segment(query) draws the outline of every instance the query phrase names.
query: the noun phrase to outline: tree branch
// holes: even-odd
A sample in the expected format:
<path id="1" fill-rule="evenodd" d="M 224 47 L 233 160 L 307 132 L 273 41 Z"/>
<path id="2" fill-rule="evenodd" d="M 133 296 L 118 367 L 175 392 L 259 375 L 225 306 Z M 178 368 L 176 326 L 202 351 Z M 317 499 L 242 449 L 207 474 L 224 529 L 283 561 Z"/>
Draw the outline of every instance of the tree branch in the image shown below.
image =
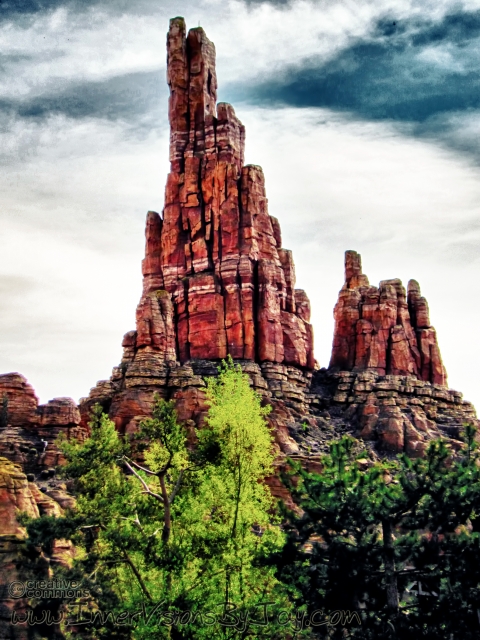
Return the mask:
<path id="1" fill-rule="evenodd" d="M 144 488 L 144 493 L 146 493 L 154 497 L 161 502 L 164 503 L 164 500 L 162 496 L 152 491 L 144 480 L 127 461 L 128 460 L 124 460 L 124 462 L 128 469 L 139 479 L 142 484 Z"/>
<path id="2" fill-rule="evenodd" d="M 133 465 L 140 470 L 150 475 L 152 475 L 156 476 L 158 474 L 140 465 L 134 461 L 124 456 L 123 459 L 129 463 Z"/>
<path id="3" fill-rule="evenodd" d="M 172 492 L 169 499 L 170 506 L 173 502 L 180 488 L 181 482 L 184 474 L 184 470 L 180 471 L 178 479 Z"/>

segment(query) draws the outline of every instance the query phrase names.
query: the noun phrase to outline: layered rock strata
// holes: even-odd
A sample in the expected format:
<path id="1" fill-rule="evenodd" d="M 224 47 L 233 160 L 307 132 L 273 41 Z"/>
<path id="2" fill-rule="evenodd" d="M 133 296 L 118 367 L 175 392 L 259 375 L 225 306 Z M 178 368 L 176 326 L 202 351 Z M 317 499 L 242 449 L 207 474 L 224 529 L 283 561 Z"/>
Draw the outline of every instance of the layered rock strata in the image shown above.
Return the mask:
<path id="1" fill-rule="evenodd" d="M 327 412 L 337 434 L 347 432 L 367 442 L 369 447 L 381 453 L 406 453 L 412 457 L 422 456 L 431 439 L 445 437 L 455 451 L 462 447 L 462 433 L 465 422 L 479 425 L 473 405 L 464 399 L 460 392 L 407 375 L 380 375 L 374 371 L 330 371 L 323 369 L 314 374 L 310 391 L 311 402 L 320 404 Z"/>
<path id="2" fill-rule="evenodd" d="M 356 251 L 347 251 L 345 255 L 345 283 L 342 288 L 334 311 L 335 325 L 330 370 L 371 371 L 383 375 L 410 376 L 446 387 L 447 376 L 442 361 L 435 330 L 430 324 L 427 300 L 421 294 L 418 281 L 410 280 L 406 291 L 399 279 L 383 280 L 378 287 L 370 285 L 367 276 L 362 273 L 361 257 Z"/>
<path id="3" fill-rule="evenodd" d="M 63 462 L 63 458 L 58 449 L 56 441 L 61 432 L 67 438 L 82 440 L 87 436 L 88 429 L 80 426 L 80 414 L 76 403 L 70 398 L 56 398 L 41 406 L 32 387 L 20 373 L 0 374 L 0 405 L 1 409 L 0 448 L 0 455 L 21 466 L 26 473 L 38 474 Z"/>
<path id="4" fill-rule="evenodd" d="M 13 612 L 17 615 L 19 620 L 23 620 L 33 604 L 26 598 L 12 598 L 7 586 L 16 581 L 50 578 L 53 565 L 68 565 L 73 557 L 73 548 L 70 542 L 63 540 L 54 540 L 49 555 L 42 554 L 37 560 L 33 574 L 31 569 L 32 557 L 26 555 L 25 540 L 27 531 L 19 524 L 18 515 L 22 512 L 33 518 L 43 515 L 60 516 L 64 509 L 73 506 L 75 500 L 67 493 L 65 484 L 57 479 L 55 467 L 65 462 L 56 444 L 57 436 L 64 434 L 66 438 L 84 439 L 88 431 L 80 426 L 80 413 L 76 404 L 71 398 L 56 398 L 43 405 L 39 405 L 35 392 L 24 376 L 17 373 L 0 375 L 0 609 L 0 636 L 14 640 L 26 640 L 32 636 L 32 628 L 26 623 L 11 624 Z M 63 636 L 59 633 L 56 624 L 55 629 L 59 638 Z"/>
<path id="5" fill-rule="evenodd" d="M 167 40 L 167 80 L 169 85 L 170 163 L 162 215 L 152 211 L 147 214 L 145 258 L 142 263 L 143 291 L 136 313 L 136 330 L 126 334 L 123 341 L 124 354 L 110 381 L 101 383 L 81 405 L 84 426 L 88 421 L 88 409 L 98 400 L 107 409 L 121 432 L 134 431 L 139 420 L 151 411 L 153 389 L 162 396 L 175 398 L 183 419 L 200 423 L 205 410 L 202 378 L 192 374 L 191 363 L 202 361 L 218 361 L 229 355 L 250 371 L 262 390 L 269 387 L 259 368 L 269 364 L 298 369 L 298 376 L 306 378 L 315 365 L 309 300 L 305 292 L 295 288 L 295 270 L 291 251 L 283 248 L 279 220 L 269 215 L 262 168 L 252 165 L 244 166 L 245 130 L 230 104 L 216 102 L 217 83 L 215 67 L 215 48 L 200 27 L 186 32 L 183 18 L 171 19 Z"/>
<path id="6" fill-rule="evenodd" d="M 252 165 L 244 166 L 245 129 L 230 104 L 216 102 L 217 88 L 214 47 L 200 27 L 186 32 L 184 19 L 171 19 L 167 40 L 167 78 L 169 87 L 170 155 L 171 170 L 167 178 L 163 213 L 148 212 L 146 229 L 146 250 L 143 262 L 143 294 L 137 309 L 136 333 L 127 335 L 125 345 L 138 352 L 146 349 L 158 353 L 166 363 L 196 359 L 223 359 L 229 354 L 234 358 L 260 362 L 268 361 L 314 369 L 313 340 L 308 299 L 304 291 L 295 289 L 295 271 L 291 252 L 282 247 L 279 222 L 269 215 L 262 168 Z"/>
<path id="7" fill-rule="evenodd" d="M 447 437 L 453 450 L 461 448 L 461 431 L 466 422 L 478 423 L 473 406 L 462 399 L 462 394 L 446 388 L 446 373 L 440 355 L 435 330 L 430 324 L 427 304 L 416 281 L 410 281 L 406 292 L 400 280 L 385 280 L 374 288 L 362 272 L 360 255 L 350 250 L 345 255 L 345 280 L 335 310 L 335 329 L 330 369 L 319 369 L 314 360 L 309 297 L 295 287 L 295 270 L 291 252 L 283 248 L 278 220 L 268 213 L 262 168 L 244 164 L 244 128 L 230 105 L 216 102 L 215 48 L 199 27 L 186 34 L 184 20 L 172 19 L 167 37 L 170 135 L 170 166 L 162 215 L 150 211 L 147 216 L 145 257 L 142 263 L 143 291 L 136 313 L 136 329 L 123 336 L 123 358 L 109 380 L 98 382 L 78 408 L 70 398 L 57 398 L 41 406 L 26 378 L 16 373 L 0 375 L 0 565 L 3 584 L 24 577 L 20 572 L 25 534 L 17 519 L 18 513 L 57 515 L 73 504 L 64 484 L 56 479 L 54 467 L 64 462 L 55 442 L 59 434 L 82 440 L 87 436 L 91 407 L 99 402 L 123 435 L 137 431 L 139 421 L 151 415 L 155 393 L 175 402 L 179 418 L 188 428 L 201 427 L 206 414 L 205 379 L 218 373 L 219 360 L 230 354 L 250 379 L 252 387 L 273 408 L 268 418 L 277 446 L 279 467 L 288 455 L 301 461 L 308 469 L 319 470 L 319 458 L 332 440 L 347 432 L 363 440 L 372 457 L 402 452 L 421 457 L 432 438 Z M 45 558 L 47 574 L 51 563 L 68 563 L 73 551 L 68 544 L 56 541 L 50 558 Z M 22 599 L 0 607 L 0 634 L 13 633 L 7 626 L 12 607 L 24 612 L 29 604 Z M 275 496 L 291 501 L 278 473 L 267 480 Z M 28 638 L 28 630 L 17 627 L 12 638 Z"/>
<path id="8" fill-rule="evenodd" d="M 145 257 L 142 264 L 143 291 L 136 315 L 136 330 L 125 334 L 123 359 L 108 381 L 101 381 L 80 404 L 83 425 L 87 424 L 91 406 L 99 401 L 123 434 L 134 432 L 142 418 L 151 414 L 154 393 L 175 401 L 180 419 L 192 426 L 201 426 L 206 412 L 204 376 L 216 375 L 218 360 L 230 354 L 250 377 L 252 386 L 273 408 L 270 421 L 280 453 L 312 459 L 326 448 L 327 441 L 346 431 L 359 435 L 380 450 L 420 453 L 430 438 L 440 435 L 446 423 L 454 437 L 464 420 L 474 416 L 470 405 L 460 402 L 455 392 L 441 391 L 447 381 L 435 334 L 428 317 L 428 307 L 415 280 L 409 283 L 407 294 L 399 280 L 387 280 L 372 288 L 362 271 L 360 255 L 348 250 L 345 260 L 345 282 L 335 309 L 335 330 L 330 371 L 315 371 L 309 299 L 303 291 L 295 289 L 295 271 L 291 252 L 283 249 L 279 221 L 268 214 L 263 173 L 259 166 L 243 166 L 245 131 L 230 105 L 216 102 L 215 48 L 199 27 L 186 34 L 183 18 L 172 19 L 167 39 L 167 77 L 170 90 L 169 108 L 171 169 L 167 179 L 163 214 L 147 213 Z M 364 371 L 368 378 L 352 385 L 359 393 L 344 393 L 343 385 Z M 438 413 L 438 425 L 433 410 L 439 392 L 447 395 Z M 370 391 L 362 396 L 362 385 Z"/>

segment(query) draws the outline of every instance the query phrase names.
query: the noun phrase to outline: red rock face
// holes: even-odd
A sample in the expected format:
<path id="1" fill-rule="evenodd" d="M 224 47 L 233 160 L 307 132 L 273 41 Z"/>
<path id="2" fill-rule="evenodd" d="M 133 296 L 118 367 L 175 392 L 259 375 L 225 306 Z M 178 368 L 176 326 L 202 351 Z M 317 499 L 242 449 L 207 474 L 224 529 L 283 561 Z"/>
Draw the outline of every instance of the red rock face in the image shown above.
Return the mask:
<path id="1" fill-rule="evenodd" d="M 360 371 L 371 370 L 383 375 L 411 375 L 421 380 L 445 386 L 447 378 L 438 347 L 435 329 L 430 325 L 427 301 L 421 296 L 419 284 L 414 280 L 409 281 L 407 295 L 400 279 L 383 280 L 378 287 L 370 286 L 367 278 L 362 272 L 360 255 L 352 250 L 345 253 L 345 282 L 334 310 L 335 328 L 330 368 L 334 370 Z"/>
<path id="2" fill-rule="evenodd" d="M 295 291 L 295 271 L 291 252 L 282 248 L 279 221 L 269 215 L 262 168 L 253 165 L 243 166 L 245 130 L 230 104 L 216 102 L 215 48 L 201 28 L 191 29 L 187 36 L 184 19 L 171 19 L 167 42 L 167 78 L 169 86 L 170 154 L 171 170 L 167 178 L 163 214 L 148 212 L 146 230 L 146 251 L 142 266 L 144 280 L 142 297 L 137 309 L 137 333 L 127 334 L 125 347 L 131 350 L 133 356 L 147 347 L 154 349 L 165 362 L 185 362 L 191 359 L 221 359 L 230 354 L 232 358 L 290 364 L 309 369 L 314 367 L 312 327 L 309 322 L 309 302 L 304 291 Z"/>
<path id="3" fill-rule="evenodd" d="M 63 459 L 56 442 L 58 436 L 62 433 L 67 437 L 74 437 L 81 440 L 87 436 L 87 430 L 79 426 L 81 418 L 77 404 L 70 398 L 56 398 L 43 405 L 38 405 L 38 400 L 32 388 L 23 375 L 16 373 L 0 374 L 0 407 L 2 411 L 2 420 L 0 424 L 0 456 L 4 456 L 13 462 L 19 464 L 29 472 L 36 472 L 59 464 Z M 2 407 L 6 398 L 6 412 Z"/>
<path id="4" fill-rule="evenodd" d="M 7 422 L 13 426 L 18 426 L 26 424 L 32 425 L 37 424 L 39 420 L 37 412 L 38 400 L 33 389 L 24 376 L 18 373 L 9 373 L 0 375 L 0 404 L 6 397 L 7 403 Z"/>

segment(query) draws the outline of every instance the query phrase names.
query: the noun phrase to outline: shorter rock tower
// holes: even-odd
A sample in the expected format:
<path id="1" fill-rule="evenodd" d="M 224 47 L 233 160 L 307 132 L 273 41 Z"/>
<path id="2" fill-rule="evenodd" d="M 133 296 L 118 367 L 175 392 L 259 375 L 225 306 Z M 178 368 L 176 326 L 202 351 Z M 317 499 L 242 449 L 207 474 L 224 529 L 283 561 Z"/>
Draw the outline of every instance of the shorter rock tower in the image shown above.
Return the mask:
<path id="1" fill-rule="evenodd" d="M 356 251 L 346 251 L 345 256 L 345 282 L 339 294 L 339 298 L 334 310 L 335 326 L 330 369 L 359 372 L 368 370 L 383 375 L 407 375 L 439 385 L 446 386 L 447 376 L 442 362 L 435 329 L 430 325 L 428 305 L 426 300 L 421 294 L 418 282 L 410 279 L 406 292 L 399 278 L 381 281 L 379 287 L 370 286 L 367 276 L 362 274 L 361 257 Z"/>

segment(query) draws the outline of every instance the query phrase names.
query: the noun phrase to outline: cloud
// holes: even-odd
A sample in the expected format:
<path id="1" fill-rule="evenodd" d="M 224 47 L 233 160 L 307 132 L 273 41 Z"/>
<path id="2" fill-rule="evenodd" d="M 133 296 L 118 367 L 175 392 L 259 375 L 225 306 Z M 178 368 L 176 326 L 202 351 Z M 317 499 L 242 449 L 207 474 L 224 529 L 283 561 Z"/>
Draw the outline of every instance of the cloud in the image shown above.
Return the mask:
<path id="1" fill-rule="evenodd" d="M 244 104 L 236 110 L 246 125 L 246 161 L 262 165 L 265 173 L 269 210 L 281 222 L 283 245 L 293 251 L 297 277 L 297 286 L 306 290 L 312 303 L 316 356 L 323 367 L 327 365 L 331 350 L 333 327 L 332 311 L 343 282 L 343 256 L 346 248 L 361 252 L 365 272 L 375 286 L 383 279 L 399 277 L 406 284 L 411 277 L 418 280 L 430 306 L 432 322 L 438 332 L 440 346 L 452 388 L 461 390 L 467 399 L 480 402 L 475 364 L 480 357 L 480 344 L 460 334 L 476 326 L 480 305 L 476 289 L 480 264 L 480 189 L 479 170 L 467 159 L 424 139 L 403 136 L 391 122 L 354 121 L 338 112 L 316 108 L 294 109 L 247 108 Z"/>
<path id="2" fill-rule="evenodd" d="M 20 298 L 34 290 L 38 284 L 33 278 L 10 274 L 4 274 L 0 273 L 0 298 L 4 306 L 13 304 Z"/>
<path id="3" fill-rule="evenodd" d="M 255 103 L 273 106 L 316 107 L 328 108 L 347 113 L 353 118 L 397 122 L 406 134 L 435 137 L 457 148 L 480 156 L 480 146 L 455 134 L 462 119 L 461 114 L 476 112 L 480 103 L 480 79 L 478 72 L 480 61 L 480 11 L 451 13 L 434 22 L 424 17 L 412 17 L 399 21 L 392 16 L 379 18 L 370 33 L 361 37 L 328 60 L 311 57 L 249 88 L 237 88 L 237 96 Z"/>
<path id="4" fill-rule="evenodd" d="M 416 21 L 397 23 L 394 19 L 378 21 L 371 37 L 361 40 L 342 50 L 332 59 L 318 65 L 315 60 L 304 61 L 300 67 L 284 71 L 281 78 L 271 80 L 254 88 L 253 95 L 260 102 L 278 102 L 300 107 L 326 107 L 351 111 L 366 118 L 401 120 L 417 122 L 441 112 L 457 110 L 477 106 L 480 95 L 480 81 L 476 71 L 480 62 L 480 12 L 473 14 L 460 14 L 445 16 L 439 25 Z M 425 55 L 427 46 L 435 43 L 437 56 Z M 448 62 L 453 56 L 457 63 L 454 67 Z"/>
<path id="5" fill-rule="evenodd" d="M 3 22 L 9 20 L 33 19 L 40 14 L 49 14 L 60 8 L 66 9 L 70 12 L 79 14 L 89 12 L 92 8 L 100 7 L 102 11 L 110 13 L 118 13 L 143 14 L 158 11 L 158 4 L 151 0 L 135 0 L 135 3 L 130 0 L 111 0 L 107 3 L 102 0 L 0 0 L 0 9 Z"/>
<path id="6" fill-rule="evenodd" d="M 293 4 L 294 0 L 244 0 L 247 6 L 252 6 L 264 4 L 268 4 L 273 5 L 280 8 L 290 6 Z"/>
<path id="7" fill-rule="evenodd" d="M 7 116 L 15 116 L 25 119 L 46 119 L 52 115 L 61 115 L 76 120 L 86 118 L 95 118 L 111 120 L 124 120 L 131 129 L 147 115 L 151 123 L 164 121 L 167 101 L 167 87 L 159 79 L 161 73 L 158 70 L 125 74 L 100 81 L 71 82 L 53 92 L 48 92 L 41 95 L 28 96 L 22 99 L 0 99 L 0 112 Z"/>
<path id="8" fill-rule="evenodd" d="M 480 110 L 466 109 L 466 110 L 438 114 L 421 123 L 417 123 L 405 130 L 408 134 L 427 140 L 433 140 L 445 147 L 456 151 L 477 165 L 480 164 Z"/>
<path id="9" fill-rule="evenodd" d="M 6 309 L 0 322 L 0 371 L 19 370 L 27 376 L 45 401 L 55 395 L 85 395 L 98 378 L 107 376 L 120 358 L 121 334 L 134 327 L 134 310 L 140 294 L 145 212 L 149 209 L 161 210 L 168 163 L 168 141 L 164 42 L 170 16 L 185 15 L 188 28 L 200 23 L 216 46 L 220 100 L 230 100 L 247 129 L 247 161 L 264 166 L 271 214 L 280 217 L 285 245 L 294 251 L 299 285 L 312 297 L 317 355 L 323 366 L 327 363 L 332 337 L 332 309 L 342 282 L 344 250 L 349 247 L 361 251 L 366 271 L 373 283 L 388 277 L 418 278 L 428 299 L 452 384 L 475 398 L 480 347 L 458 348 L 458 326 L 474 327 L 480 310 L 471 286 L 480 258 L 478 170 L 470 162 L 480 139 L 480 116 L 474 104 L 469 110 L 467 97 L 476 87 L 478 20 L 474 2 L 454 10 L 456 0 L 375 0 L 349 4 L 341 0 L 266 2 L 232 0 L 113 2 L 73 1 L 25 4 L 12 0 L 0 24 L 0 148 L 2 208 L 2 237 L 0 293 Z"/>

